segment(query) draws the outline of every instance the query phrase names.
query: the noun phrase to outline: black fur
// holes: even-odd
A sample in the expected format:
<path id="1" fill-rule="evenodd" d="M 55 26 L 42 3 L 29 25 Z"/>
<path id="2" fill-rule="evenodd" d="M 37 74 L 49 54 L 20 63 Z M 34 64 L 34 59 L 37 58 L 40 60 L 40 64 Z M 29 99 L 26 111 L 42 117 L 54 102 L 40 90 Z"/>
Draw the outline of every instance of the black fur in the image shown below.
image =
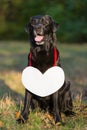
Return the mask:
<path id="1" fill-rule="evenodd" d="M 58 27 L 58 25 L 50 16 L 46 15 L 43 16 L 41 15 L 37 16 L 35 16 L 31 18 L 29 22 L 26 26 L 25 30 L 29 33 L 30 38 L 31 48 L 32 55 L 31 59 L 33 67 L 35 67 L 37 68 L 43 73 L 49 68 L 53 66 L 54 53 L 53 52 L 54 47 L 56 47 L 56 36 L 55 32 L 57 31 Z M 60 122 L 62 121 L 61 116 L 61 112 L 64 112 L 66 116 L 67 115 L 72 115 L 75 113 L 71 111 L 73 107 L 72 100 L 70 90 L 70 82 L 65 82 L 61 89 L 55 93 L 47 97 L 42 98 L 31 93 L 27 90 L 25 90 L 25 98 L 23 111 L 21 113 L 21 118 L 17 120 L 19 121 L 17 122 L 26 122 L 27 118 L 28 120 L 28 116 L 30 105 L 34 110 L 35 106 L 34 102 L 35 100 L 37 101 L 40 108 L 50 112 L 52 114 L 53 114 L 55 120 L 55 124 L 56 122 Z M 43 36 L 43 39 L 37 43 L 37 41 L 35 41 L 35 37 L 38 36 L 36 35 Z M 58 58 L 57 64 L 60 66 L 60 61 Z M 30 61 L 30 59 L 28 57 L 28 66 Z"/>

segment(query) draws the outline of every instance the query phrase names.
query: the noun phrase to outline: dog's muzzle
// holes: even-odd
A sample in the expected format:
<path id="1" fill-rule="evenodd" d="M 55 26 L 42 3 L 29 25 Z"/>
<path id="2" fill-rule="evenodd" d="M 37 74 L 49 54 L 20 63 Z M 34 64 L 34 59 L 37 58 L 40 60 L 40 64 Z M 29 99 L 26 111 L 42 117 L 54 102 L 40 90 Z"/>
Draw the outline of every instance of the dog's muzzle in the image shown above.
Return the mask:
<path id="1" fill-rule="evenodd" d="M 43 38 L 44 40 L 44 36 L 38 35 L 36 35 L 34 39 L 37 45 L 43 45 L 44 43 Z"/>

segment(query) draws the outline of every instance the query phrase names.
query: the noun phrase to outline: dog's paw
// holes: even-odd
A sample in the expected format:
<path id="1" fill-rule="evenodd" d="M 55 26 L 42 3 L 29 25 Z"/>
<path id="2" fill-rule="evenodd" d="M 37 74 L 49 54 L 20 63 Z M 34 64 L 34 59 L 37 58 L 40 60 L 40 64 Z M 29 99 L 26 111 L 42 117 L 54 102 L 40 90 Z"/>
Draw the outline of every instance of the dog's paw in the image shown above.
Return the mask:
<path id="1" fill-rule="evenodd" d="M 61 123 L 62 119 L 61 121 L 61 116 L 59 119 L 59 116 L 55 115 L 54 119 L 55 121 L 55 125 L 57 123 Z"/>
<path id="2" fill-rule="evenodd" d="M 16 120 L 18 124 L 25 124 L 26 122 L 26 120 L 20 118 Z"/>
<path id="3" fill-rule="evenodd" d="M 63 113 L 67 116 L 75 116 L 76 115 L 75 112 L 67 110 L 68 111 L 66 111 Z"/>
<path id="4" fill-rule="evenodd" d="M 60 125 L 64 126 L 66 124 L 62 121 L 61 117 L 59 118 L 56 114 L 54 120 L 55 120 L 55 124 L 56 126 L 60 126 Z"/>
<path id="5" fill-rule="evenodd" d="M 28 118 L 28 117 L 20 115 L 18 119 L 16 119 L 16 120 L 18 124 L 25 123 L 27 122 Z"/>

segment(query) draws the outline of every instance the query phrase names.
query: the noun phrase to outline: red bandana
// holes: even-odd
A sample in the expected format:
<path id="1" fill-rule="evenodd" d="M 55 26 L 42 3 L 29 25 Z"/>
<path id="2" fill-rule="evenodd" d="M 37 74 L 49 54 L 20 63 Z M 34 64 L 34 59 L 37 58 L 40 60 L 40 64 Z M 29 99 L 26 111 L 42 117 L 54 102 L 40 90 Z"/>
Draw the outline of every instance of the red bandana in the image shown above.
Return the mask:
<path id="1" fill-rule="evenodd" d="M 55 46 L 54 49 L 54 61 L 53 66 L 56 66 L 57 64 L 57 62 L 59 58 L 59 52 Z M 30 52 L 28 58 L 29 62 L 29 66 L 33 66 L 32 63 L 32 59 L 31 61 L 32 57 L 32 52 Z"/>

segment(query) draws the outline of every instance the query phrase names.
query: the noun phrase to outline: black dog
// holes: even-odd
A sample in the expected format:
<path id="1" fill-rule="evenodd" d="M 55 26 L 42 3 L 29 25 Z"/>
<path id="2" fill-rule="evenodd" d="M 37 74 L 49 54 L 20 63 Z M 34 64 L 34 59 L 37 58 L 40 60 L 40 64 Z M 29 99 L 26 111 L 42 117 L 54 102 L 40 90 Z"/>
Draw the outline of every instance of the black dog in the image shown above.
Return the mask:
<path id="1" fill-rule="evenodd" d="M 30 38 L 31 48 L 28 59 L 28 66 L 31 65 L 37 68 L 43 73 L 49 68 L 53 66 L 54 62 L 54 48 L 56 48 L 56 65 L 60 66 L 59 55 L 59 53 L 56 47 L 56 37 L 55 32 L 56 32 L 58 28 L 58 24 L 49 16 L 47 15 L 41 16 L 43 15 L 38 15 L 40 16 L 35 16 L 31 18 L 29 22 L 26 26 L 26 30 L 29 34 Z M 57 122 L 61 122 L 61 112 L 63 112 L 67 115 L 72 115 L 75 113 L 73 112 L 72 111 L 73 106 L 72 102 L 70 90 L 70 82 L 65 82 L 63 86 L 62 86 L 60 90 L 59 90 L 55 93 L 49 96 L 42 98 L 31 93 L 27 90 L 25 90 L 25 95 L 24 108 L 21 114 L 21 118 L 17 120 L 19 121 L 17 122 L 23 122 L 25 123 L 28 118 L 28 115 L 30 106 L 33 108 L 35 108 L 35 103 L 34 105 L 35 100 L 38 101 L 38 104 L 40 108 L 50 112 L 52 114 L 53 114 L 55 120 L 55 124 Z"/>

